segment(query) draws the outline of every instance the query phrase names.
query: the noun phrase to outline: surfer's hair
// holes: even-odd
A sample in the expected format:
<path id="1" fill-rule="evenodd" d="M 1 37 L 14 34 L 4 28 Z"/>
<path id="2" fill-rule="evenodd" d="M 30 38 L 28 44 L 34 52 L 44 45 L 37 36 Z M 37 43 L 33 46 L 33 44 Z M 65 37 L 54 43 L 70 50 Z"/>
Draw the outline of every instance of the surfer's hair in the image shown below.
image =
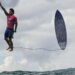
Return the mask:
<path id="1" fill-rule="evenodd" d="M 14 10 L 15 9 L 11 8 L 10 9 L 13 13 L 14 15 Z"/>

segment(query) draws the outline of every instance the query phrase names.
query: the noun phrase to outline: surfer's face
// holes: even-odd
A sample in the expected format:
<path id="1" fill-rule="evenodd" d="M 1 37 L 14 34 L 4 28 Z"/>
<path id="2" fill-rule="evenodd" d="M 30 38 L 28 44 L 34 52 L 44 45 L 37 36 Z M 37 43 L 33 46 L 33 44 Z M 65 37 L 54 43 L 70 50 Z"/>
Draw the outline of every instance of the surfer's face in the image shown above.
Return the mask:
<path id="1" fill-rule="evenodd" d="M 13 15 L 13 13 L 10 9 L 9 11 L 9 14 L 12 15 Z"/>

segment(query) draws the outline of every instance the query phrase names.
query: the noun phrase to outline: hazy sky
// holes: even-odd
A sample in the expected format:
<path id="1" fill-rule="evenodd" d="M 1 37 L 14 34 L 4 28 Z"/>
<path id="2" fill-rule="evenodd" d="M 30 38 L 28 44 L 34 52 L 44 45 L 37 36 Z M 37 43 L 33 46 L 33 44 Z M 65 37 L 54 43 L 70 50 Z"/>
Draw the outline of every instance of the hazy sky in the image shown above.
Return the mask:
<path id="1" fill-rule="evenodd" d="M 27 71 L 25 70 L 32 71 L 40 71 L 53 70 L 57 69 L 70 68 L 75 67 L 75 59 L 74 61 L 75 53 L 75 34 L 74 35 L 75 27 L 75 0 L 9 0 L 11 1 L 7 0 L 4 2 L 2 2 L 3 4 L 7 9 L 11 7 L 14 7 L 15 11 L 15 14 L 18 18 L 18 29 L 16 34 L 14 34 L 14 39 L 13 39 L 15 47 L 24 47 L 22 48 L 15 48 L 14 51 L 12 52 L 6 51 L 7 46 L 8 47 L 5 41 L 4 40 L 4 34 L 6 27 L 6 18 L 4 14 L 0 8 L 0 25 L 1 23 L 0 30 L 0 71 L 22 70 Z M 54 21 L 55 13 L 58 8 L 62 14 L 65 20 L 67 30 L 68 38 L 68 43 L 67 47 L 65 51 L 59 50 L 57 49 L 60 49 L 57 42 L 55 34 L 54 25 Z M 37 50 L 36 50 L 36 48 L 45 48 L 49 50 Z M 24 48 L 32 48 L 35 50 L 22 49 Z M 57 50 L 56 51 L 52 51 L 53 50 Z M 50 50 L 52 50 L 51 51 L 47 51 Z"/>

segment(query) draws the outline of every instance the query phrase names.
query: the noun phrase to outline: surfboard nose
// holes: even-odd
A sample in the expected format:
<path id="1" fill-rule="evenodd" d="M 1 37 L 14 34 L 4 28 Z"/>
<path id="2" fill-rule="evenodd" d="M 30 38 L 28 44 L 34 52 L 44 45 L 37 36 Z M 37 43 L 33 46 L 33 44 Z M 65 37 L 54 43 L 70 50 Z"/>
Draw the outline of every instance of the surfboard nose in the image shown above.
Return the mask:
<path id="1" fill-rule="evenodd" d="M 59 12 L 58 8 L 56 11 L 57 12 Z"/>
<path id="2" fill-rule="evenodd" d="M 61 19 L 61 17 L 62 16 L 59 10 L 56 11 L 55 17 L 58 17 L 57 19 Z M 61 16 L 60 15 L 61 15 Z"/>

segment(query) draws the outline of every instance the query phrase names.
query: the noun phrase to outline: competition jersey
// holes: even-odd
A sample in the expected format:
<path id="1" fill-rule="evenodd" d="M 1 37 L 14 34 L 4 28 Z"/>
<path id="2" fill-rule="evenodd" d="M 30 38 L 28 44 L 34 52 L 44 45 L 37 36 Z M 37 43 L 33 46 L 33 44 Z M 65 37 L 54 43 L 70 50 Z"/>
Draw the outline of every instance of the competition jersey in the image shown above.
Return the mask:
<path id="1" fill-rule="evenodd" d="M 10 16 L 12 15 L 8 15 L 7 18 L 7 28 L 13 29 L 14 27 L 15 22 L 17 19 L 14 15 Z"/>

